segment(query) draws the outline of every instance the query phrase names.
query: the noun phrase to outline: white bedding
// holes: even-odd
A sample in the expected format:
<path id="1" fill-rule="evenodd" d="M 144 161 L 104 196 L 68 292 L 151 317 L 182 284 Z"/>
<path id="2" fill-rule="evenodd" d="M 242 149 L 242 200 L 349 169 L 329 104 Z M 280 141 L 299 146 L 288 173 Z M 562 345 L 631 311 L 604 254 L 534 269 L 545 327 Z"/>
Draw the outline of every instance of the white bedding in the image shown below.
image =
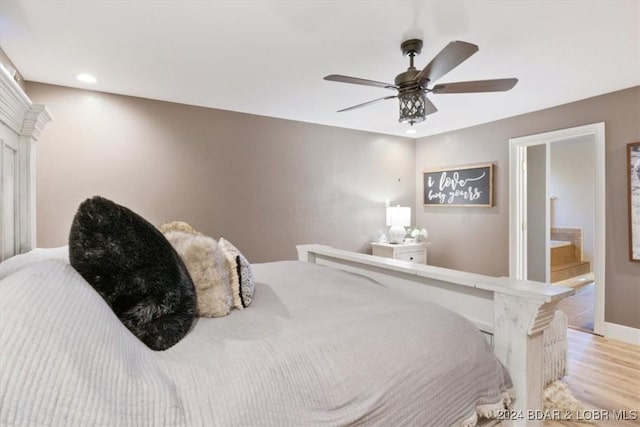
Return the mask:
<path id="1" fill-rule="evenodd" d="M 165 352 L 152 352 L 122 325 L 110 308 L 65 260 L 58 256 L 48 260 L 38 260 L 19 268 L 0 264 L 0 424 L 5 425 L 149 426 L 168 425 L 336 425 L 355 424 L 378 425 L 458 425 L 474 420 L 477 405 L 488 405 L 483 409 L 501 407 L 511 381 L 477 329 L 467 320 L 436 305 L 413 301 L 364 278 L 311 263 L 292 261 L 252 265 L 256 283 L 252 307 L 215 319 L 200 318 L 184 339 Z"/>

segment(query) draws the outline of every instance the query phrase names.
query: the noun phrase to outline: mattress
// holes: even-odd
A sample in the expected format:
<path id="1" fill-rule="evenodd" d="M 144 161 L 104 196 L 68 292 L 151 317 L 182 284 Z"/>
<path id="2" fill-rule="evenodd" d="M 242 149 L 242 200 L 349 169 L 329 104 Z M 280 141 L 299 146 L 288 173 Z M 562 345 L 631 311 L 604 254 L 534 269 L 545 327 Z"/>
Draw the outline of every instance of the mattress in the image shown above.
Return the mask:
<path id="1" fill-rule="evenodd" d="M 250 425 L 421 425 L 430 426 L 473 425 L 481 414 L 489 414 L 509 402 L 510 377 L 475 326 L 466 319 L 438 305 L 410 299 L 361 276 L 310 263 L 287 261 L 252 265 L 256 281 L 253 305 L 222 318 L 199 318 L 185 338 L 167 351 L 153 352 L 128 331 L 101 298 L 57 251 L 50 258 L 26 259 L 0 264 L 0 424 L 5 425 L 149 426 Z"/>

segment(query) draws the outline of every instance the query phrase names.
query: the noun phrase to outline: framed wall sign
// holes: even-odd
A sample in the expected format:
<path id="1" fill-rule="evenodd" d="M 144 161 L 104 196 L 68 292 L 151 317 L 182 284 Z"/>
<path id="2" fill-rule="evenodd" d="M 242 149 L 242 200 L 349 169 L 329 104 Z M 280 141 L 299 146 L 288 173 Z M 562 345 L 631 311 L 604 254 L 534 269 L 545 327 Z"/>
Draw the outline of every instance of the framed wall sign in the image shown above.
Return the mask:
<path id="1" fill-rule="evenodd" d="M 447 206 L 470 207 L 493 207 L 493 164 L 482 164 L 427 171 L 423 171 L 423 206 Z"/>
<path id="2" fill-rule="evenodd" d="M 627 168 L 628 190 L 629 233 L 629 250 L 630 260 L 640 262 L 640 142 L 636 142 L 627 144 Z"/>

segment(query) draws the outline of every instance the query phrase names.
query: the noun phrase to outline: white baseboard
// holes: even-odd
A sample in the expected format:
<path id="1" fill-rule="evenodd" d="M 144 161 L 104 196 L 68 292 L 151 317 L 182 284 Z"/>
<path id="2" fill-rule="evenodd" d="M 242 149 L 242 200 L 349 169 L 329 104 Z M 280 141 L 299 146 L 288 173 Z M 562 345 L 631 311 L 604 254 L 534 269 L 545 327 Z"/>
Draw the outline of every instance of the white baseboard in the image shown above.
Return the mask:
<path id="1" fill-rule="evenodd" d="M 640 345 L 640 329 L 633 328 L 613 323 L 605 322 L 605 332 L 604 337 L 614 339 L 621 341 L 631 344 Z"/>

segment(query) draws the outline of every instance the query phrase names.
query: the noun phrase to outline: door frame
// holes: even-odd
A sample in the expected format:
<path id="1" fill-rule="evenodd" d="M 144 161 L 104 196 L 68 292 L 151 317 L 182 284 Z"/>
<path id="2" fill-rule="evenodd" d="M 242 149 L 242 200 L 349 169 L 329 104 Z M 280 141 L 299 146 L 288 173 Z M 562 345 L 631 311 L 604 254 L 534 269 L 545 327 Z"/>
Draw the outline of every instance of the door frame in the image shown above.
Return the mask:
<path id="1" fill-rule="evenodd" d="M 583 136 L 594 136 L 595 144 L 594 235 L 593 271 L 595 278 L 594 325 L 594 334 L 603 335 L 605 327 L 604 316 L 606 241 L 606 191 L 605 158 L 605 126 L 603 122 L 509 139 L 509 198 L 510 202 L 509 211 L 509 277 L 526 280 L 527 276 L 527 191 L 526 168 L 527 147 L 535 145 L 546 144 L 548 153 L 549 144 L 568 139 Z M 550 225 L 549 210 L 548 183 L 547 179 L 547 193 L 545 211 L 545 221 L 547 231 Z M 547 253 L 549 250 L 547 238 Z M 547 177 L 550 175 L 547 168 Z"/>

